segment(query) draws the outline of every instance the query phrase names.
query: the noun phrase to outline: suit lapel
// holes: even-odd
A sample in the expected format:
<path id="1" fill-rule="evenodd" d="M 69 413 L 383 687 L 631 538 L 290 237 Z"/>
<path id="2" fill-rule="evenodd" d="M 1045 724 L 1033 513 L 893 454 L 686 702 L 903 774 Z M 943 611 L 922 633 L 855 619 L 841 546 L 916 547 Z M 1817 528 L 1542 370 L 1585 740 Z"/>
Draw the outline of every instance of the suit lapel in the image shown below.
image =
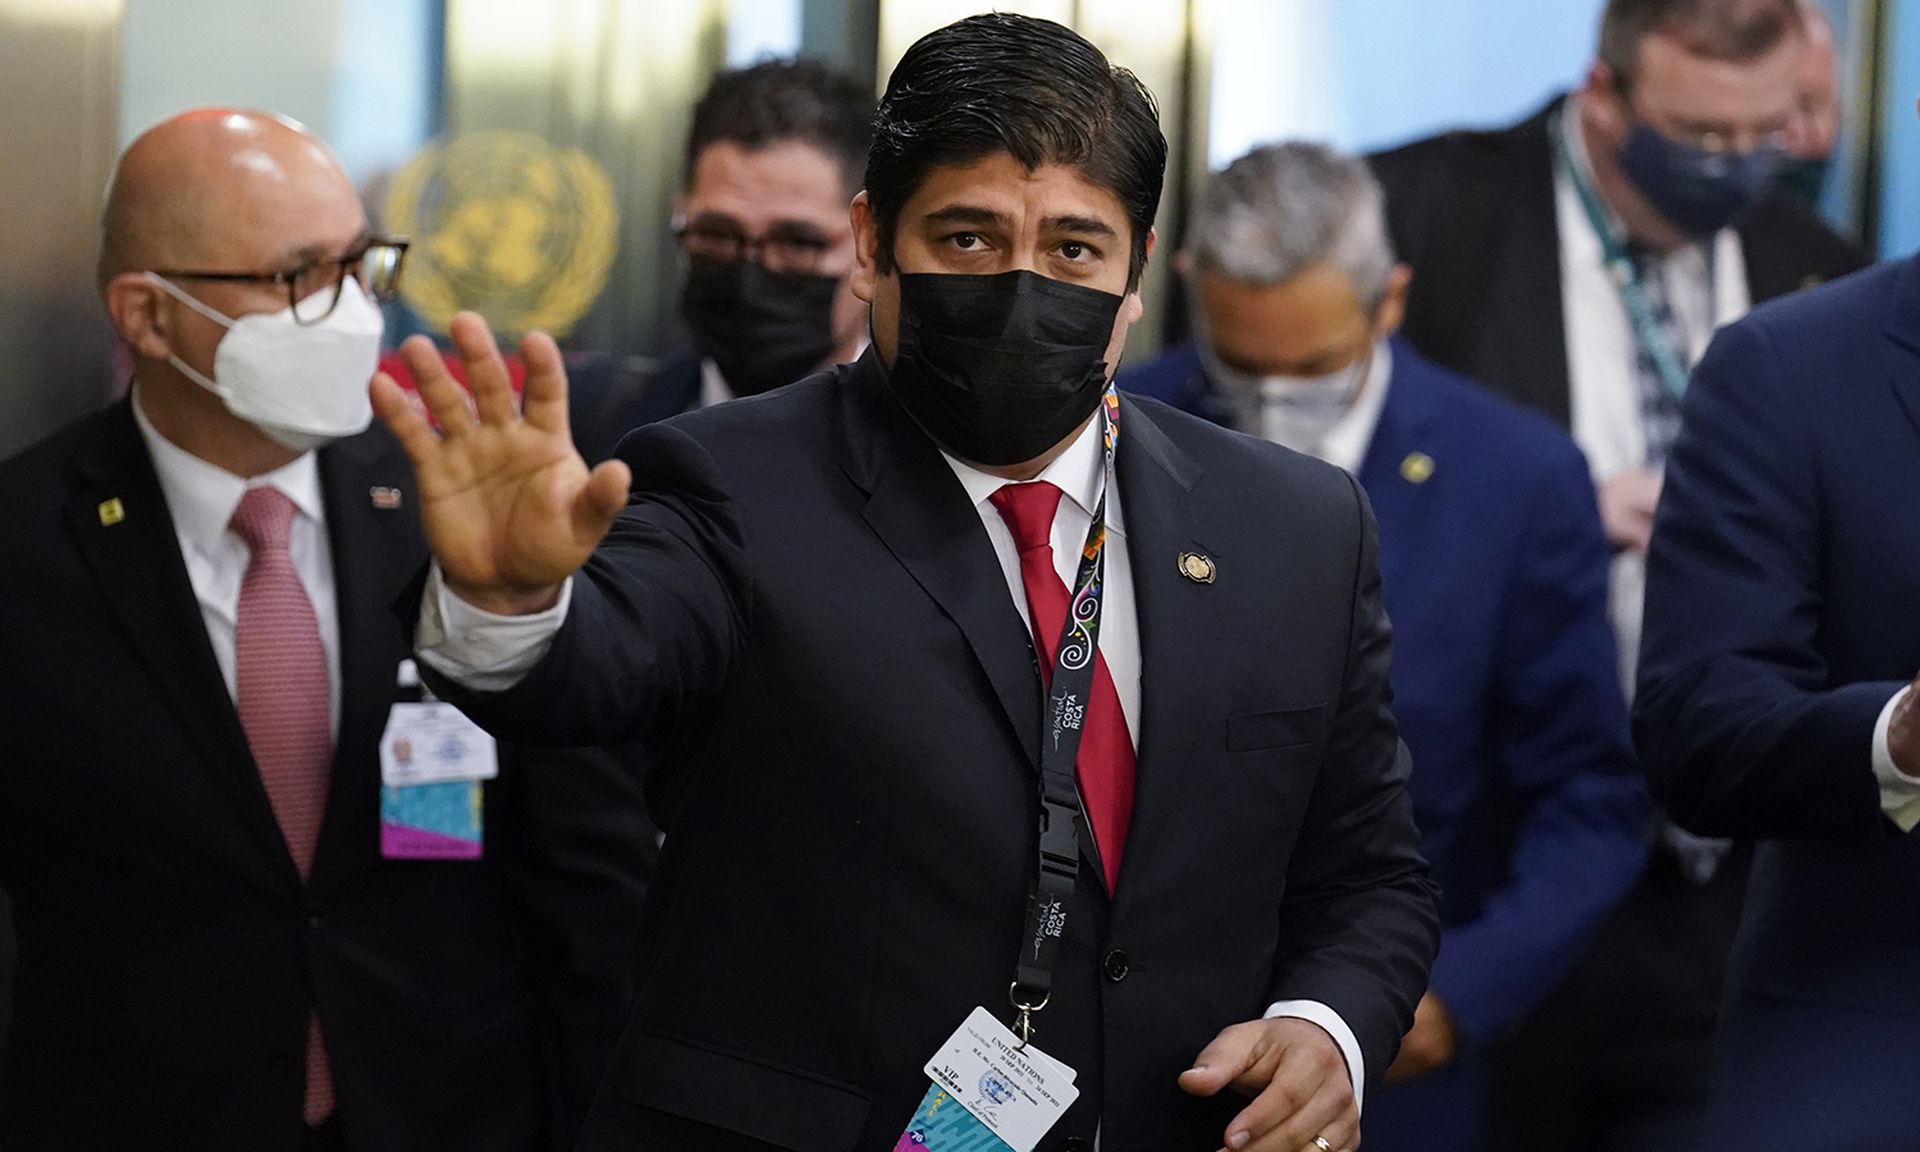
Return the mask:
<path id="1" fill-rule="evenodd" d="M 410 468 L 386 433 L 377 429 L 321 450 L 319 466 L 335 580 L 340 642 L 341 706 L 327 810 L 315 856 L 315 876 L 346 850 L 350 859 L 364 854 L 376 833 L 380 778 L 376 749 L 395 695 L 397 667 L 410 648 L 403 623 L 390 608 L 425 556 Z"/>
<path id="2" fill-rule="evenodd" d="M 1431 518 L 1423 514 L 1429 488 L 1438 469 L 1431 432 L 1436 417 L 1423 390 L 1418 366 L 1403 346 L 1397 346 L 1379 422 L 1357 477 L 1374 511 L 1381 541 L 1381 565 L 1386 586 L 1398 586 L 1385 574 L 1395 558 L 1420 553 L 1418 536 Z"/>
<path id="3" fill-rule="evenodd" d="M 1489 297 L 1495 314 L 1505 322 L 1488 326 L 1502 346 L 1487 353 L 1497 359 L 1513 359 L 1509 376 L 1515 397 L 1568 427 L 1571 420 L 1570 375 L 1564 322 L 1559 228 L 1550 125 L 1553 115 L 1566 108 L 1564 99 L 1516 130 L 1516 145 L 1509 158 L 1513 168 L 1506 185 L 1516 191 L 1510 209 L 1496 212 L 1495 230 L 1507 252 L 1506 283 Z"/>
<path id="4" fill-rule="evenodd" d="M 204 765 L 228 794 L 244 824 L 289 878 L 298 879 L 211 645 L 184 562 L 166 500 L 127 401 L 123 400 L 106 414 L 98 436 L 80 458 L 78 480 L 68 512 L 68 528 L 130 644 L 199 751 Z"/>
<path id="5" fill-rule="evenodd" d="M 1182 777 L 1192 749 L 1205 725 L 1220 722 L 1210 649 L 1219 641 L 1221 590 L 1185 577 L 1178 564 L 1182 552 L 1201 553 L 1220 565 L 1219 581 L 1233 580 L 1230 560 L 1223 562 L 1216 533 L 1210 534 L 1196 517 L 1190 493 L 1201 473 L 1197 465 L 1170 442 L 1141 407 L 1123 394 L 1116 470 L 1136 601 L 1141 657 L 1141 714 L 1138 719 L 1136 796 L 1117 892 L 1116 919 L 1124 914 L 1134 888 L 1128 877 L 1147 865 L 1163 839 L 1176 828 L 1178 808 L 1183 798 Z"/>
<path id="6" fill-rule="evenodd" d="M 943 457 L 889 393 L 875 353 L 870 349 L 849 370 L 840 450 L 845 473 L 869 495 L 862 514 L 882 542 L 963 633 L 1032 769 L 1037 772 L 1042 699 L 1034 652 L 977 513 Z"/>

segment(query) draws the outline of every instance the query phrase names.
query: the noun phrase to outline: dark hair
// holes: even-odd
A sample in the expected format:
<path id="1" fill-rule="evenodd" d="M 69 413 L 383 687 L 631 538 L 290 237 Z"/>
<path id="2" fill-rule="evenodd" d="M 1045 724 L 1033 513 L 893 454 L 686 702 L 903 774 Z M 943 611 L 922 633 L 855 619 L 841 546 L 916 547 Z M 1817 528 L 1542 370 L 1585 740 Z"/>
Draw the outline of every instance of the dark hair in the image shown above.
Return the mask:
<path id="1" fill-rule="evenodd" d="M 1598 56 L 1614 72 L 1624 90 L 1635 79 L 1641 44 L 1650 35 L 1672 36 L 1693 53 L 1722 61 L 1746 62 L 1765 55 L 1791 35 L 1802 33 L 1805 24 L 1799 0 L 1609 0 L 1602 15 Z"/>
<path id="2" fill-rule="evenodd" d="M 714 143 L 733 142 L 751 150 L 794 140 L 817 147 L 840 163 L 849 196 L 856 189 L 872 135 L 874 100 L 867 87 L 816 62 L 805 60 L 767 60 L 745 68 L 718 73 L 694 109 L 687 145 L 685 179 L 690 185 L 698 155 Z"/>
<path id="3" fill-rule="evenodd" d="M 890 271 L 898 215 L 934 167 L 969 163 L 1005 151 L 1030 171 L 1050 162 L 1070 167 L 1120 199 L 1132 227 L 1128 288 L 1137 284 L 1162 191 L 1167 152 L 1153 97 L 1130 71 L 1112 66 L 1098 49 L 1070 29 L 1051 21 L 1012 14 L 991 14 L 966 18 L 930 33 L 911 46 L 892 73 L 876 117 L 864 185 L 877 227 L 879 267 Z"/>

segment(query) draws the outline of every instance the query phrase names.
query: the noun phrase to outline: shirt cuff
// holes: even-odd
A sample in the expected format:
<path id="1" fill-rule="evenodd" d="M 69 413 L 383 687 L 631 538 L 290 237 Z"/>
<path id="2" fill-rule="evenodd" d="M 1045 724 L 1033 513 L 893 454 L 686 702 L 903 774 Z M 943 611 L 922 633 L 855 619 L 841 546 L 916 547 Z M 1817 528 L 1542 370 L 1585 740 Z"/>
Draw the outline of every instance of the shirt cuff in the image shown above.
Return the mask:
<path id="1" fill-rule="evenodd" d="M 563 582 L 557 603 L 543 612 L 516 616 L 498 615 L 473 606 L 447 590 L 437 561 L 431 565 L 422 596 L 421 611 L 414 641 L 422 661 L 462 686 L 475 691 L 496 692 L 512 688 L 545 656 L 566 618 L 571 599 L 572 577 Z"/>
<path id="2" fill-rule="evenodd" d="M 1287 1000 L 1273 1003 L 1264 1014 L 1266 1019 L 1285 1017 L 1302 1019 L 1321 1027 L 1334 1039 L 1345 1059 L 1348 1069 L 1357 1112 L 1362 1108 L 1365 1079 L 1364 1059 L 1357 1038 L 1339 1014 L 1326 1004 L 1311 1000 Z"/>
<path id="3" fill-rule="evenodd" d="M 1893 713 L 1912 689 L 1904 688 L 1891 698 L 1881 711 L 1875 726 L 1872 742 L 1872 761 L 1874 774 L 1878 783 L 1881 809 L 1903 832 L 1910 832 L 1920 821 L 1920 778 L 1903 773 L 1893 762 L 1889 741 L 1889 734 Z"/>

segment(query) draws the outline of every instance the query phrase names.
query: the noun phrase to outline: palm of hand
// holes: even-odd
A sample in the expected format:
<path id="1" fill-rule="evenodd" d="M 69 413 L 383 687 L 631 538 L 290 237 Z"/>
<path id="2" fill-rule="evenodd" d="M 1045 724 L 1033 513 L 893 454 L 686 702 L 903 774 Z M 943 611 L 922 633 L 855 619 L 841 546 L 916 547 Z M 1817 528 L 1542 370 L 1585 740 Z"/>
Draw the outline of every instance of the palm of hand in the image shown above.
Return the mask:
<path id="1" fill-rule="evenodd" d="M 444 441 L 436 458 L 416 470 L 427 540 L 450 584 L 456 588 L 497 588 L 527 591 L 558 584 L 582 564 L 599 537 L 582 538 L 572 513 L 590 474 L 568 438 L 518 422 L 507 425 L 481 425 L 455 440 Z"/>
<path id="2" fill-rule="evenodd" d="M 439 426 L 438 434 L 389 377 L 377 376 L 372 385 L 374 407 L 408 453 L 418 481 L 424 534 L 450 590 L 482 609 L 515 614 L 541 611 L 557 599 L 560 585 L 583 564 L 625 503 L 631 476 L 625 464 L 610 460 L 590 470 L 574 448 L 568 423 L 565 373 L 557 346 L 543 334 L 530 334 L 520 347 L 528 369 L 523 406 L 516 406 L 505 365 L 483 320 L 463 312 L 449 328 L 472 390 L 461 389 L 429 342 L 415 337 L 402 350 L 423 402 Z"/>

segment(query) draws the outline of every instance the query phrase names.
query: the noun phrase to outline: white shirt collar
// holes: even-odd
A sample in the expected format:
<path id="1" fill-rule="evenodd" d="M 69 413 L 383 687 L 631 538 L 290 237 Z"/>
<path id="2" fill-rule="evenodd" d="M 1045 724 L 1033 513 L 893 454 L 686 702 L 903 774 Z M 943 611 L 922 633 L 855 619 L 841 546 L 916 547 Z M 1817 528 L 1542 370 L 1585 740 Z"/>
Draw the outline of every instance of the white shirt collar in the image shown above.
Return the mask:
<path id="1" fill-rule="evenodd" d="M 708 408 L 735 398 L 733 392 L 715 362 L 709 358 L 703 358 L 700 362 L 700 391 L 698 404 L 701 409 Z"/>
<path id="2" fill-rule="evenodd" d="M 1354 474 L 1358 473 L 1378 426 L 1391 376 L 1392 356 L 1389 341 L 1381 340 L 1375 344 L 1362 390 L 1349 409 L 1322 439 L 1315 454 L 1321 459 Z"/>
<path id="3" fill-rule="evenodd" d="M 1090 518 L 1098 503 L 1105 483 L 1104 416 L 1096 416 L 1081 431 L 1062 453 L 1033 480 L 1053 483 Z M 967 491 L 970 500 L 977 508 L 987 502 L 994 492 L 1011 481 L 979 470 L 941 449 L 941 454 Z M 1117 500 L 1109 500 L 1107 509 L 1108 529 L 1118 534 L 1125 533 Z"/>
<path id="4" fill-rule="evenodd" d="M 1598 193 L 1599 184 L 1594 173 L 1579 110 L 1580 96 L 1576 93 L 1568 97 L 1557 114 L 1556 132 L 1564 138 L 1571 165 L 1577 171 L 1580 181 L 1595 192 L 1595 199 L 1600 205 L 1615 235 L 1627 236 L 1626 224 L 1605 198 Z"/>
<path id="5" fill-rule="evenodd" d="M 247 489 L 270 485 L 290 498 L 299 512 L 318 524 L 325 525 L 316 453 L 309 451 L 283 467 L 251 478 L 242 478 L 189 453 L 170 442 L 155 429 L 143 413 L 136 384 L 131 407 L 142 438 L 146 444 L 180 540 L 207 555 L 220 545 L 234 512 Z"/>

